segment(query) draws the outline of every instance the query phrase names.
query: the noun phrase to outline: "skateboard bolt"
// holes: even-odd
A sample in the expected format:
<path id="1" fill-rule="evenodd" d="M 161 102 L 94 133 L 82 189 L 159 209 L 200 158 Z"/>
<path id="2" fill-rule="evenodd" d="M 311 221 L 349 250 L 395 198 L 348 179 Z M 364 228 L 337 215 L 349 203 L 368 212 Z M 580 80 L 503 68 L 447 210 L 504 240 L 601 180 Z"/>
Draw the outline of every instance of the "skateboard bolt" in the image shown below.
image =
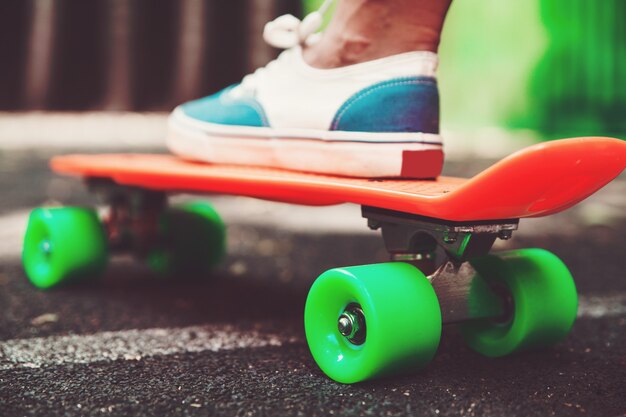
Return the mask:
<path id="1" fill-rule="evenodd" d="M 353 322 L 351 318 L 345 313 L 343 313 L 340 317 L 338 323 L 338 328 L 340 332 L 343 336 L 351 336 L 353 329 Z"/>
<path id="2" fill-rule="evenodd" d="M 51 245 L 49 241 L 47 240 L 43 240 L 40 244 L 40 248 L 42 252 L 46 255 L 50 255 L 51 251 Z"/>
<path id="3" fill-rule="evenodd" d="M 443 239 L 445 243 L 450 244 L 454 243 L 457 241 L 458 233 L 454 232 L 446 232 L 444 235 Z"/>
<path id="4" fill-rule="evenodd" d="M 345 311 L 340 316 L 338 320 L 338 331 L 352 343 L 358 345 L 362 344 L 365 340 L 365 319 L 361 308 L 357 305 L 354 304 L 347 307 Z"/>
<path id="5" fill-rule="evenodd" d="M 499 233 L 498 237 L 502 240 L 507 240 L 511 238 L 513 233 L 511 230 L 501 230 Z"/>

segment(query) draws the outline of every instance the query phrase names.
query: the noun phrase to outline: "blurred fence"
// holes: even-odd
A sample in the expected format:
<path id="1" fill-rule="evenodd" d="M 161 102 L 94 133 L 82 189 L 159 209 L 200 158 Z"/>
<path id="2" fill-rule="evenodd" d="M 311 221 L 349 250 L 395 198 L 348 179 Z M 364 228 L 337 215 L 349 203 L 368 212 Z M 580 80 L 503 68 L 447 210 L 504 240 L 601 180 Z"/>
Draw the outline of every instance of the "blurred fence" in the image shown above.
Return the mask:
<path id="1" fill-rule="evenodd" d="M 34 109 L 63 110 L 103 109 L 110 110 L 144 110 L 167 109 L 182 101 L 208 93 L 237 80 L 248 71 L 267 62 L 276 52 L 264 45 L 260 35 L 265 22 L 282 13 L 299 13 L 299 2 L 294 0 L 0 0 L 0 110 L 30 110 Z"/>

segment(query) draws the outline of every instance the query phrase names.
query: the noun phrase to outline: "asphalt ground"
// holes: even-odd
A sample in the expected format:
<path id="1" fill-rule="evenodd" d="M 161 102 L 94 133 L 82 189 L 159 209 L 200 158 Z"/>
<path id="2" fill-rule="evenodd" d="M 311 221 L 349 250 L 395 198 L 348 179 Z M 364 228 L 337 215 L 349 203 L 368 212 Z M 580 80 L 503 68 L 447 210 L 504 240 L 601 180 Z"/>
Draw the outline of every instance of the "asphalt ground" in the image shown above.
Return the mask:
<path id="1" fill-rule="evenodd" d="M 499 244 L 499 248 L 543 247 L 559 255 L 572 270 L 580 295 L 579 317 L 569 338 L 552 348 L 498 359 L 483 358 L 467 348 L 453 326 L 445 326 L 439 351 L 432 364 L 417 374 L 352 385 L 337 384 L 323 375 L 308 352 L 302 326 L 303 307 L 309 286 L 320 273 L 332 267 L 386 261 L 386 254 L 377 232 L 368 231 L 357 207 L 305 208 L 240 198 L 212 198 L 228 223 L 229 254 L 223 265 L 204 281 L 164 280 L 128 259 L 116 259 L 103 278 L 45 292 L 34 289 L 26 280 L 19 261 L 20 239 L 29 209 L 52 200 L 76 204 L 95 203 L 78 181 L 50 175 L 45 162 L 52 154 L 71 152 L 72 148 L 48 150 L 0 150 L 0 416 L 200 415 L 248 416 L 311 415 L 549 416 L 626 416 L 626 175 L 572 210 L 547 218 L 522 221 L 512 240 Z M 448 163 L 446 174 L 469 175 L 490 164 L 489 160 Z"/>

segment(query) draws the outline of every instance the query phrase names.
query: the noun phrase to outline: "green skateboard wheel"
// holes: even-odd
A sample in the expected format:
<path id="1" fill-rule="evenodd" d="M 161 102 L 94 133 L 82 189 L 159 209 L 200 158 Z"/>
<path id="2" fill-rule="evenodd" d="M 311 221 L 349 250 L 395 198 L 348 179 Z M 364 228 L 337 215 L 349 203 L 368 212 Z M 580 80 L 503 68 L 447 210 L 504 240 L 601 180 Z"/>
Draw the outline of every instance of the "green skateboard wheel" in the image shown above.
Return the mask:
<path id="1" fill-rule="evenodd" d="M 108 255 L 106 236 L 100 221 L 94 210 L 84 208 L 66 207 L 64 208 L 38 208 L 31 212 L 23 244 L 22 260 L 25 271 L 31 283 L 37 287 L 43 289 L 53 287 L 71 280 L 93 276 L 100 274 L 106 266 Z"/>
<path id="2" fill-rule="evenodd" d="M 343 383 L 353 383 L 394 374 L 411 372 L 420 369 L 431 361 L 439 344 L 442 324 L 440 307 L 435 292 L 423 273 L 413 266 L 405 263 L 384 263 L 379 264 L 333 269 L 322 274 L 312 285 L 305 305 L 304 322 L 307 341 L 313 357 L 324 373 L 334 380 Z"/>
<path id="3" fill-rule="evenodd" d="M 168 208 L 163 214 L 160 220 L 160 234 L 163 245 L 148 256 L 148 264 L 157 271 L 166 275 L 186 275 L 201 276 L 206 274 L 221 261 L 225 254 L 226 244 L 226 233 L 225 226 L 219 215 L 210 204 L 203 202 L 194 202 L 175 207 Z"/>
<path id="4" fill-rule="evenodd" d="M 498 357 L 524 350 L 550 346 L 562 340 L 569 332 L 575 320 L 577 309 L 577 293 L 571 273 L 560 259 L 550 252 L 540 249 L 525 249 L 490 255 L 472 260 L 472 264 L 482 278 L 498 293 L 505 293 L 508 297 L 509 311 L 506 317 L 499 319 L 484 319 L 467 322 L 461 325 L 461 331 L 470 347 L 481 354 L 492 357 Z"/>

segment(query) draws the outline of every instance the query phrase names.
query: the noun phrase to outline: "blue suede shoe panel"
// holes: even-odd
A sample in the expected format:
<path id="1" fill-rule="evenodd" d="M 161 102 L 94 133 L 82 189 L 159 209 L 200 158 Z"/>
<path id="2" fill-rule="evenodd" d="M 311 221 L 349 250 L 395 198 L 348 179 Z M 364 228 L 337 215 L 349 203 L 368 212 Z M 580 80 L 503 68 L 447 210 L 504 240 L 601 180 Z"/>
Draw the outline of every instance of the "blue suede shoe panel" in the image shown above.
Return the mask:
<path id="1" fill-rule="evenodd" d="M 194 119 L 206 122 L 220 124 L 259 127 L 265 127 L 269 126 L 266 116 L 260 104 L 253 98 L 232 98 L 227 93 L 236 86 L 231 86 L 213 95 L 186 103 L 181 106 L 184 114 Z"/>
<path id="2" fill-rule="evenodd" d="M 373 85 L 358 92 L 345 102 L 336 114 L 331 126 L 331 130 L 346 131 L 375 132 L 417 132 L 439 134 L 439 97 L 437 84 L 435 79 L 430 77 L 407 77 L 390 80 Z"/>

